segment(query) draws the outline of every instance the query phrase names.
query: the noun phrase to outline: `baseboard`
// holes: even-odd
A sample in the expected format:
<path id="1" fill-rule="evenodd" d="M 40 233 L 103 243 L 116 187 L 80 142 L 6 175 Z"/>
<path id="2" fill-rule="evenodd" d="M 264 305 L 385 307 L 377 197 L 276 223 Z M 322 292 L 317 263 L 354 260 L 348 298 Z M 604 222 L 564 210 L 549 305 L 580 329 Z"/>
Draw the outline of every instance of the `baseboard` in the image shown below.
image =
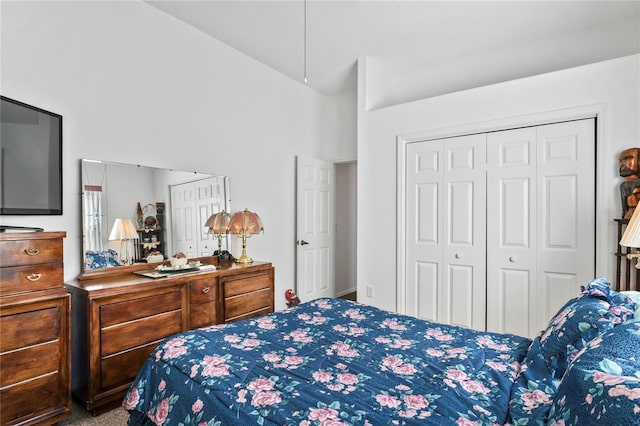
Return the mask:
<path id="1" fill-rule="evenodd" d="M 335 294 L 336 297 L 341 297 L 347 294 L 353 293 L 357 291 L 357 287 L 352 287 L 352 288 L 345 290 Z"/>

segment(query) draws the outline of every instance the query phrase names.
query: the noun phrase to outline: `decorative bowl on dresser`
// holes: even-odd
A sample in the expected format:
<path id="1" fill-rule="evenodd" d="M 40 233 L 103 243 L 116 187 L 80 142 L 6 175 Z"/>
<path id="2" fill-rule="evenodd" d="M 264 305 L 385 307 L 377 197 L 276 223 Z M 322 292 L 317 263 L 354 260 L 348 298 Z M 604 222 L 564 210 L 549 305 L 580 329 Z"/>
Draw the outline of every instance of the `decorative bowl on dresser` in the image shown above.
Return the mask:
<path id="1" fill-rule="evenodd" d="M 66 236 L 66 232 L 15 232 L 17 233 L 0 233 L 0 425 L 48 425 L 57 423 L 71 414 L 70 297 L 64 286 L 63 257 L 63 240 Z"/>
<path id="2" fill-rule="evenodd" d="M 250 265 L 241 265 L 231 262 L 217 263 L 217 256 L 197 258 L 203 268 L 162 276 L 148 265 L 130 266 L 126 268 L 109 268 L 98 275 L 92 274 L 65 284 L 72 297 L 74 386 L 73 393 L 94 416 L 119 405 L 142 364 L 161 340 L 172 334 L 190 329 L 263 315 L 274 311 L 274 269 L 271 263 L 257 261 Z"/>

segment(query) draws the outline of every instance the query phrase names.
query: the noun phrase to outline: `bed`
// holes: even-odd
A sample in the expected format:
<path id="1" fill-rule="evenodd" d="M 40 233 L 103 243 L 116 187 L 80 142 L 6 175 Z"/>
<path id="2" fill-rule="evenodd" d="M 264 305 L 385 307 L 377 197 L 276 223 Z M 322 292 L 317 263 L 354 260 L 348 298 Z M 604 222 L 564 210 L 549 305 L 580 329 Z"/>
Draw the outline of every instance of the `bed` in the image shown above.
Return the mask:
<path id="1" fill-rule="evenodd" d="M 485 425 L 607 424 L 640 425 L 640 322 L 635 322 L 640 301 L 636 294 L 615 293 L 603 278 L 588 283 L 580 296 L 567 302 L 550 321 L 548 328 L 533 340 L 513 335 L 483 332 L 421 320 L 341 299 L 318 299 L 281 312 L 248 320 L 192 330 L 169 337 L 159 345 L 143 365 L 122 404 L 130 413 L 129 425 L 382 425 L 386 424 Z"/>

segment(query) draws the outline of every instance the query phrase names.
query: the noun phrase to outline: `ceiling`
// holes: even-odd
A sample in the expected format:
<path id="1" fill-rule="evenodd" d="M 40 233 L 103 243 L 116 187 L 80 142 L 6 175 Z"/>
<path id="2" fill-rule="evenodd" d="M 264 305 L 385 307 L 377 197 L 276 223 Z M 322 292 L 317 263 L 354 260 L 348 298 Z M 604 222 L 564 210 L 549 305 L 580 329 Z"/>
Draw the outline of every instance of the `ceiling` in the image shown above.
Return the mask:
<path id="1" fill-rule="evenodd" d="M 640 1 L 403 1 L 348 0 L 338 1 L 313 0 L 252 1 L 189 0 L 148 0 L 147 3 L 204 32 L 245 54 L 303 84 L 306 69 L 308 87 L 327 95 L 354 89 L 356 82 L 355 66 L 358 58 L 368 56 L 381 65 L 390 78 L 415 77 L 417 70 L 440 70 L 441 79 L 448 75 L 477 69 L 479 73 L 484 64 L 498 62 L 512 73 L 499 78 L 516 78 L 529 74 L 550 71 L 640 52 Z M 457 63 L 458 71 L 451 67 Z"/>

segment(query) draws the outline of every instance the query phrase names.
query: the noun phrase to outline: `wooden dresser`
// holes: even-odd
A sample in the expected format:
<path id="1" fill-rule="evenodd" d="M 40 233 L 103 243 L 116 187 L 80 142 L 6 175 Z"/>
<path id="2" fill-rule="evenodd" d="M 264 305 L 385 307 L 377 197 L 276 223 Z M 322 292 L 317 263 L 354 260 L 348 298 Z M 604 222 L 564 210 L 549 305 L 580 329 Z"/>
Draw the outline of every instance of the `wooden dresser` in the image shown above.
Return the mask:
<path id="1" fill-rule="evenodd" d="M 119 405 L 143 362 L 162 339 L 175 333 L 209 325 L 249 318 L 274 311 L 274 269 L 270 262 L 255 262 L 250 265 L 239 265 L 231 262 L 220 265 L 214 270 L 174 274 L 168 277 L 153 279 L 129 272 L 122 274 L 74 280 L 65 284 L 72 296 L 73 336 L 74 393 L 92 414 L 97 415 Z M 201 262 L 215 264 L 216 257 L 200 258 Z"/>
<path id="2" fill-rule="evenodd" d="M 32 232 L 28 233 L 0 233 L 0 425 L 48 425 L 57 423 L 71 414 L 70 297 L 64 286 L 63 257 L 63 239 L 67 235 L 63 232 Z"/>

